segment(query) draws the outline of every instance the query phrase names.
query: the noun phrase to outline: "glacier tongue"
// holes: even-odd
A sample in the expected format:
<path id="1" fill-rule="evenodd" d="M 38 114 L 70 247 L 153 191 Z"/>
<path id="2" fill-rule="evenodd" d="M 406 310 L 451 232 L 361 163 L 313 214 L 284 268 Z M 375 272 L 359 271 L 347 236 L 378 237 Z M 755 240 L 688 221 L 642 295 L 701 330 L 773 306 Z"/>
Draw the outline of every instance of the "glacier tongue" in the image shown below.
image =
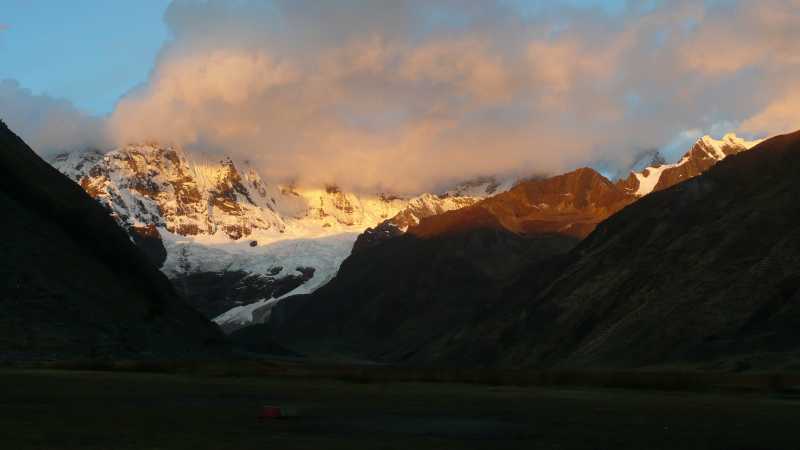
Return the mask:
<path id="1" fill-rule="evenodd" d="M 261 298 L 252 303 L 236 306 L 212 319 L 228 332 L 250 324 L 254 319 L 253 312 L 262 309 L 261 321 L 267 318 L 264 307 L 270 305 L 279 299 L 292 295 L 312 292 L 332 279 L 336 274 L 341 263 L 349 254 L 358 233 L 346 233 L 317 237 L 276 240 L 268 244 L 251 247 L 247 242 L 227 241 L 211 242 L 175 235 L 164 230 L 162 234 L 168 256 L 162 269 L 171 279 L 187 273 L 238 271 L 262 274 L 268 273 L 276 277 L 302 273 L 299 269 L 314 268 L 313 277 L 298 287 L 276 299 L 270 298 Z"/>

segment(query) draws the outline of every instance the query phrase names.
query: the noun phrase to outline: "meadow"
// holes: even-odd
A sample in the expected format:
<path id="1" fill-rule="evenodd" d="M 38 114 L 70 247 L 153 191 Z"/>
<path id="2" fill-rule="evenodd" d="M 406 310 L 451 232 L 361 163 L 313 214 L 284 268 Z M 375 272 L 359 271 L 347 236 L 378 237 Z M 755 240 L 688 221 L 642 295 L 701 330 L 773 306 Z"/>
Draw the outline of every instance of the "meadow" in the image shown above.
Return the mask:
<path id="1" fill-rule="evenodd" d="M 619 387 L 599 386 L 614 378 L 610 373 L 569 381 L 563 373 L 558 384 L 535 384 L 532 375 L 503 383 L 495 373 L 495 380 L 457 382 L 457 371 L 433 380 L 435 371 L 408 371 L 406 376 L 390 377 L 384 368 L 336 369 L 286 365 L 254 364 L 237 372 L 229 368 L 179 368 L 154 365 L 118 364 L 86 370 L 7 368 L 0 371 L 0 437 L 6 449 L 392 449 L 679 449 L 800 449 L 800 399 L 784 383 L 794 383 L 794 378 L 782 378 L 778 387 L 774 376 L 727 379 L 725 386 L 697 383 L 690 389 L 679 389 L 679 384 Z M 284 420 L 257 420 L 263 405 L 278 405 L 289 417 Z"/>

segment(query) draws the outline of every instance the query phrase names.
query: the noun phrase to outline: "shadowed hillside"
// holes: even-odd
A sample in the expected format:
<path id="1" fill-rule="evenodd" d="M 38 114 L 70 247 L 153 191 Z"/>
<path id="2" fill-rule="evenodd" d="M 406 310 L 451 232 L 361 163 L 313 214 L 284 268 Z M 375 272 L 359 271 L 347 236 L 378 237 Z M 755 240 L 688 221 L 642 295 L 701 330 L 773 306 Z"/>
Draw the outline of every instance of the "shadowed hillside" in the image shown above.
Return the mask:
<path id="1" fill-rule="evenodd" d="M 751 151 L 732 156 L 699 177 L 646 197 L 605 221 L 571 255 L 571 261 L 547 290 L 537 293 L 520 283 L 513 294 L 524 306 L 517 312 L 523 319 L 501 327 L 498 322 L 487 326 L 517 337 L 501 360 L 542 365 L 602 365 L 629 366 L 680 363 L 713 366 L 709 361 L 721 360 L 721 367 L 740 368 L 782 366 L 795 359 L 800 349 L 800 243 L 800 186 L 796 178 L 800 170 L 800 132 L 768 139 Z"/>
<path id="2" fill-rule="evenodd" d="M 440 340 L 443 355 L 481 354 L 481 364 L 576 367 L 628 367 L 682 365 L 716 369 L 797 368 L 800 338 L 796 331 L 800 323 L 800 190 L 795 174 L 800 173 L 800 132 L 768 140 L 751 151 L 728 158 L 703 175 L 642 199 L 606 220 L 561 263 L 552 270 L 552 281 L 545 287 L 524 277 L 501 295 L 507 308 L 468 330 L 459 330 L 460 339 Z"/>
<path id="3" fill-rule="evenodd" d="M 800 170 L 800 133 L 772 138 L 749 151 L 730 156 L 705 174 L 646 197 L 610 216 L 575 249 L 568 251 L 585 232 L 629 201 L 610 184 L 584 170 L 570 174 L 576 181 L 553 179 L 526 183 L 472 207 L 426 219 L 404 236 L 391 238 L 356 252 L 346 261 L 335 280 L 315 294 L 282 302 L 268 331 L 286 345 L 308 351 L 345 351 L 357 356 L 399 362 L 434 364 L 590 367 L 630 367 L 674 365 L 715 368 L 788 367 L 796 361 L 800 339 L 795 331 L 800 323 L 800 188 L 795 179 Z"/>
<path id="4" fill-rule="evenodd" d="M 93 356 L 97 357 L 154 354 L 181 354 L 205 352 L 221 343 L 221 335 L 216 327 L 186 305 L 175 293 L 167 279 L 154 267 L 101 206 L 89 197 L 82 189 L 38 157 L 24 142 L 0 121 L 0 207 L 5 213 L 0 225 L 2 256 L 0 263 L 0 359 L 39 357 Z"/>
<path id="5" fill-rule="evenodd" d="M 521 277 L 542 282 L 548 279 L 552 262 L 568 252 L 600 221 L 632 201 L 633 197 L 591 169 L 582 169 L 557 177 L 523 182 L 506 192 L 465 208 L 425 218 L 402 235 L 374 240 L 367 245 L 360 245 L 343 264 L 336 278 L 312 295 L 293 297 L 278 304 L 268 326 L 262 328 L 266 336 L 273 332 L 284 343 L 300 351 L 344 353 L 385 361 L 461 363 L 474 357 L 471 353 L 443 355 L 436 343 L 462 329 L 480 323 L 504 307 L 499 295 Z M 256 334 L 249 332 L 246 339 L 253 340 Z"/>

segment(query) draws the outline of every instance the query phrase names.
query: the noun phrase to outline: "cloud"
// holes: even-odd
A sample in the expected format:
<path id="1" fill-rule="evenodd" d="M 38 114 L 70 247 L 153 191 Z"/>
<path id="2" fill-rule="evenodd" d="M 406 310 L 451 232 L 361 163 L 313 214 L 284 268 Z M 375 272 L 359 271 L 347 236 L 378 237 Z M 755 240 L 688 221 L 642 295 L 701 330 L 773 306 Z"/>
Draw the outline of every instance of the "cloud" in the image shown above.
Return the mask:
<path id="1" fill-rule="evenodd" d="M 21 88 L 17 82 L 12 80 L 1 80 L 0 85 L 0 119 L 4 120 L 8 126 L 18 134 L 38 153 L 47 158 L 61 152 L 90 148 L 104 149 L 111 145 L 111 140 L 106 133 L 104 120 L 84 114 L 74 107 L 69 101 L 57 99 L 44 95 L 36 95 L 26 89 Z"/>
<path id="2" fill-rule="evenodd" d="M 627 9 L 611 14 L 546 2 L 523 12 L 504 0 L 344 0 L 333 2 L 310 0 L 175 0 L 164 15 L 173 38 L 163 48 L 147 83 L 120 100 L 107 125 L 116 144 L 146 140 L 177 143 L 191 151 L 214 157 L 224 154 L 255 163 L 268 178 L 309 184 L 334 183 L 353 189 L 388 189 L 403 193 L 434 189 L 469 177 L 488 174 L 526 175 L 558 172 L 597 162 L 622 166 L 644 149 L 673 146 L 684 137 L 728 127 L 757 137 L 800 128 L 800 57 L 795 44 L 800 41 L 800 0 L 652 2 L 646 9 L 629 2 Z"/>
<path id="3" fill-rule="evenodd" d="M 760 134 L 773 135 L 795 130 L 800 128 L 800 93 L 795 86 L 792 90 L 768 105 L 755 115 L 749 118 L 742 123 L 741 128 L 743 131 L 754 134 Z"/>
<path id="4" fill-rule="evenodd" d="M 354 189 L 382 188 L 405 192 L 434 188 L 446 183 L 488 173 L 532 174 L 554 171 L 592 159 L 591 146 L 569 134 L 574 125 L 553 116 L 549 110 L 557 99 L 538 83 L 571 89 L 583 75 L 595 75 L 598 64 L 587 61 L 565 69 L 536 58 L 548 49 L 515 39 L 519 32 L 529 36 L 545 33 L 549 25 L 524 24 L 515 12 L 497 3 L 470 1 L 444 1 L 434 5 L 421 1 L 350 1 L 331 3 L 306 1 L 266 2 L 182 2 L 174 2 L 165 17 L 176 39 L 165 48 L 148 84 L 121 101 L 111 119 L 111 128 L 120 142 L 147 139 L 176 142 L 197 152 L 232 154 L 257 164 L 268 178 L 296 180 L 304 184 L 335 183 Z M 556 77 L 567 74 L 572 77 L 569 87 Z"/>

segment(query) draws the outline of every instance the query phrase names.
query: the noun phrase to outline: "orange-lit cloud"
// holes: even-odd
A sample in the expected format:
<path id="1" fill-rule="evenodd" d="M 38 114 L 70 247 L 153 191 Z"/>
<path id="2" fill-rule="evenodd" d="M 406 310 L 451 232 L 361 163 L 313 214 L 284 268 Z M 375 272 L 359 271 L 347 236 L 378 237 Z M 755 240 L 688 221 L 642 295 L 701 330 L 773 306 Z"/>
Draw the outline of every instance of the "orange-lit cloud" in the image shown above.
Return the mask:
<path id="1" fill-rule="evenodd" d="M 471 0 L 343 0 L 332 3 L 308 0 L 239 1 L 174 1 L 165 18 L 175 38 L 164 47 L 148 82 L 121 100 L 106 125 L 116 144 L 152 139 L 180 144 L 190 150 L 215 156 L 225 154 L 254 162 L 269 178 L 307 183 L 336 183 L 351 188 L 415 192 L 477 175 L 552 173 L 599 161 L 622 164 L 642 149 L 663 146 L 688 130 L 717 131 L 724 127 L 759 136 L 800 128 L 800 51 L 800 0 L 774 0 L 731 2 L 669 1 L 649 10 L 632 6 L 619 17 L 550 5 L 526 16 L 503 1 Z"/>

